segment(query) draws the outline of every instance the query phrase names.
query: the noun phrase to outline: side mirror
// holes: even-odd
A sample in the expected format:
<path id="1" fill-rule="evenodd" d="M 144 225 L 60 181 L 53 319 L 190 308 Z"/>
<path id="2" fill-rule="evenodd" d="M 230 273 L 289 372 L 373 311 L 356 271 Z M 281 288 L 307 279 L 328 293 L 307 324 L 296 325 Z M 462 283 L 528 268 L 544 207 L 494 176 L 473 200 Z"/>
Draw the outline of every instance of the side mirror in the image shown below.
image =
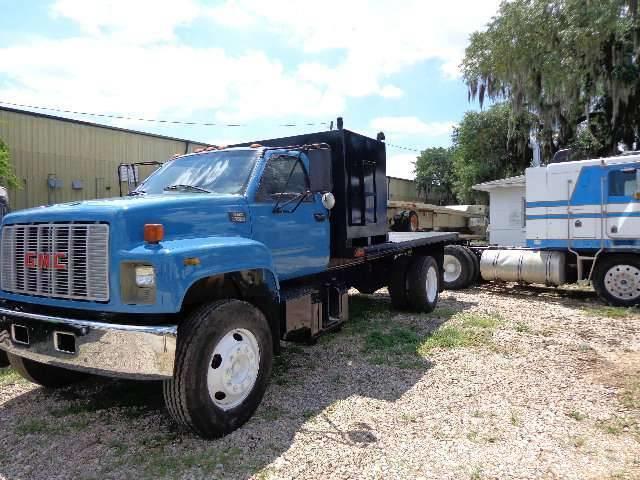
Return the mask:
<path id="1" fill-rule="evenodd" d="M 319 193 L 330 192 L 332 189 L 332 159 L 330 147 L 327 144 L 326 148 L 316 148 L 305 151 L 309 159 L 309 170 L 310 190 L 314 193 Z"/>
<path id="2" fill-rule="evenodd" d="M 335 199 L 334 195 L 330 192 L 327 192 L 322 195 L 321 201 L 323 206 L 328 210 L 331 210 L 335 205 Z"/>

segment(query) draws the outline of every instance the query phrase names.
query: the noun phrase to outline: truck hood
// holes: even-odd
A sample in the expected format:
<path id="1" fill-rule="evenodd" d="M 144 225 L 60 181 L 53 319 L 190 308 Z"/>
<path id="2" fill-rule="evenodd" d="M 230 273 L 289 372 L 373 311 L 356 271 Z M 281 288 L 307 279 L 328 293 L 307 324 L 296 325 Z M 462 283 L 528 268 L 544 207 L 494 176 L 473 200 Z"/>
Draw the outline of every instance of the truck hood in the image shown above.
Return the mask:
<path id="1" fill-rule="evenodd" d="M 235 195 L 227 195 L 172 193 L 166 194 L 104 199 L 75 202 L 39 207 L 15 212 L 8 215 L 3 219 L 3 224 L 65 222 L 104 222 L 110 224 L 113 238 L 122 247 L 143 243 L 143 228 L 145 223 L 164 224 L 165 239 L 193 238 L 217 235 L 246 236 L 250 234 L 249 211 L 245 197 Z M 244 212 L 247 221 L 243 223 L 231 222 L 229 216 L 230 212 Z"/>

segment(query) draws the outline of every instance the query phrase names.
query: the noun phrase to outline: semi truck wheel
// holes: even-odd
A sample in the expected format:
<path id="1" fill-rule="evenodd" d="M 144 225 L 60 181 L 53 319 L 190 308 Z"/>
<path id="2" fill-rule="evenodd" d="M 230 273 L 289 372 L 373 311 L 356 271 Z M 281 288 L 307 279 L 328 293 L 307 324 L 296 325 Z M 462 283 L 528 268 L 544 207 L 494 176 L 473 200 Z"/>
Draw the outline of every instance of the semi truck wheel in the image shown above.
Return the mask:
<path id="1" fill-rule="evenodd" d="M 429 256 L 420 256 L 414 258 L 409 267 L 407 274 L 407 282 L 408 300 L 410 305 L 415 311 L 428 313 L 434 310 L 438 302 L 440 275 L 438 265 L 435 259 Z"/>
<path id="2" fill-rule="evenodd" d="M 474 276 L 475 266 L 469 252 L 463 247 L 458 245 L 446 245 L 444 251 L 443 270 L 443 278 L 444 288 L 450 290 L 454 290 L 467 288 L 470 284 Z"/>
<path id="3" fill-rule="evenodd" d="M 164 381 L 164 396 L 167 407 L 174 420 L 205 438 L 215 438 L 229 433 L 243 425 L 251 416 L 262 400 L 271 372 L 273 357 L 273 348 L 271 332 L 264 314 L 251 304 L 240 300 L 228 299 L 214 302 L 201 307 L 179 325 L 174 379 Z"/>
<path id="4" fill-rule="evenodd" d="M 409 213 L 408 220 L 408 230 L 406 231 L 413 232 L 418 232 L 419 230 L 419 218 L 416 212 L 412 211 Z"/>
<path id="5" fill-rule="evenodd" d="M 58 388 L 70 385 L 84 379 L 87 375 L 84 373 L 44 364 L 27 359 L 8 353 L 7 354 L 8 359 L 12 368 L 21 376 L 31 382 L 42 386 L 46 388 Z"/>
<path id="6" fill-rule="evenodd" d="M 408 300 L 407 281 L 407 271 L 409 263 L 409 258 L 405 256 L 401 256 L 394 261 L 388 287 L 390 297 L 393 308 L 399 310 L 404 310 L 408 308 L 409 304 Z"/>
<path id="7" fill-rule="evenodd" d="M 7 355 L 7 353 L 1 350 L 0 351 L 0 368 L 4 368 L 9 366 L 10 365 L 9 362 Z"/>
<path id="8" fill-rule="evenodd" d="M 611 305 L 627 307 L 640 304 L 640 260 L 634 255 L 628 255 L 623 254 L 607 256 L 598 261 L 594 270 L 593 277 L 593 285 L 600 298 Z"/>

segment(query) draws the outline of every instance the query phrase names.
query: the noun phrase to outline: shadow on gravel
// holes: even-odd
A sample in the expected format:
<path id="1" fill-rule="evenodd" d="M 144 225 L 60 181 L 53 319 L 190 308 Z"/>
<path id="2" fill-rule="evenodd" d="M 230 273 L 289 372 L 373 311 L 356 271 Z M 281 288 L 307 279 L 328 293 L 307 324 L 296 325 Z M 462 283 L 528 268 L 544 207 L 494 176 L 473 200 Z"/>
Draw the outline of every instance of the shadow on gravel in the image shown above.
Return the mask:
<path id="1" fill-rule="evenodd" d="M 267 465 L 290 450 L 296 436 L 301 443 L 319 441 L 323 448 L 332 449 L 347 445 L 362 448 L 379 448 L 375 426 L 359 420 L 357 407 L 351 406 L 352 417 L 337 422 L 330 414 L 344 402 L 355 402 L 359 405 L 380 402 L 395 402 L 427 374 L 432 365 L 426 358 L 405 368 L 371 362 L 363 352 L 364 339 L 369 328 L 394 322 L 423 330 L 434 329 L 470 305 L 449 296 L 432 315 L 414 315 L 389 312 L 389 301 L 386 295 L 358 295 L 351 298 L 352 320 L 339 332 L 313 346 L 285 344 L 282 354 L 276 359 L 272 381 L 261 406 L 247 424 L 232 434 L 218 440 L 206 441 L 179 429 L 171 422 L 164 407 L 160 383 L 123 381 L 94 378 L 77 385 L 53 392 L 35 388 L 14 397 L 0 406 L 0 477 L 8 479 L 103 478 L 244 478 L 255 475 L 259 478 L 269 478 Z M 25 383 L 18 383 L 18 388 L 31 388 Z M 304 455 L 297 454 L 296 461 L 304 461 Z"/>

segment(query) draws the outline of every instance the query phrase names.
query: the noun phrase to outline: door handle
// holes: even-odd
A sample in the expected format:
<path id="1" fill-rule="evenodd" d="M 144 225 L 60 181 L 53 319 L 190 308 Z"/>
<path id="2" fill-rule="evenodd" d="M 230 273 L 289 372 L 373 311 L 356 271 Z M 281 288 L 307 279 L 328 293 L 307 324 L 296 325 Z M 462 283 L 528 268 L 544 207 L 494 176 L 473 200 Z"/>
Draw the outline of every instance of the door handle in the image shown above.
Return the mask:
<path id="1" fill-rule="evenodd" d="M 317 222 L 321 222 L 325 221 L 326 217 L 326 215 L 322 213 L 316 213 L 314 214 L 314 218 Z"/>

